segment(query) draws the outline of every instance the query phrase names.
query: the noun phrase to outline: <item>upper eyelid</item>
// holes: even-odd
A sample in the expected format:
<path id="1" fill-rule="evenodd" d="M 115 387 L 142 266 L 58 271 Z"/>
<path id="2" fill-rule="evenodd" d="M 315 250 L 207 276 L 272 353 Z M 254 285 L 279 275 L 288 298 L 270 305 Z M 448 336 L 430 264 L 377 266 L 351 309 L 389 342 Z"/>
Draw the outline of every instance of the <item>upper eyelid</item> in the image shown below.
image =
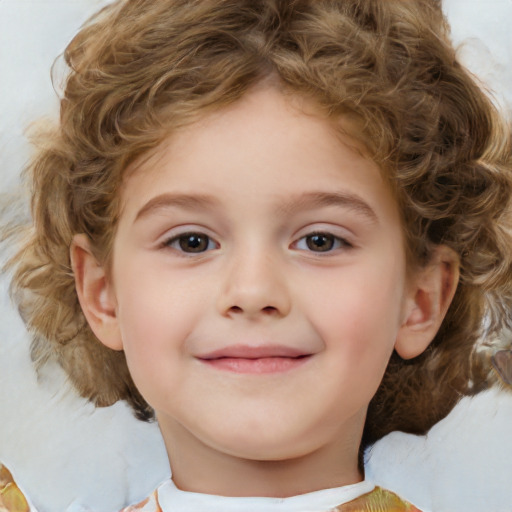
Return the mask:
<path id="1" fill-rule="evenodd" d="M 318 234 L 328 234 L 341 239 L 345 239 L 350 242 L 356 238 L 356 234 L 346 227 L 340 225 L 318 222 L 320 223 L 314 223 L 304 227 L 296 231 L 293 237 L 294 240 L 298 240 L 307 236 Z"/>
<path id="2" fill-rule="evenodd" d="M 211 239 L 216 240 L 216 237 L 213 235 L 211 230 L 203 226 L 192 225 L 186 224 L 173 227 L 166 230 L 158 238 L 163 241 L 178 238 L 187 234 L 201 234 L 206 236 Z"/>

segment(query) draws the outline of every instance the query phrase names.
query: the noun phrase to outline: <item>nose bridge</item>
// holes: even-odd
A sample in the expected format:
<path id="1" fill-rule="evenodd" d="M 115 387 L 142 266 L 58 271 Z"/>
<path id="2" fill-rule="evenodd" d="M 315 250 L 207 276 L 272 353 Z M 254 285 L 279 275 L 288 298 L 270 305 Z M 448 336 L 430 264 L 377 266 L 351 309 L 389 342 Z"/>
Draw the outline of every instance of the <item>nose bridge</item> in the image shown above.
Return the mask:
<path id="1" fill-rule="evenodd" d="M 266 315 L 271 314 L 283 316 L 289 312 L 290 304 L 286 280 L 283 270 L 282 259 L 277 250 L 252 241 L 232 254 L 225 275 L 225 280 L 219 303 L 222 314 L 243 314 L 251 316 L 262 314 Z"/>

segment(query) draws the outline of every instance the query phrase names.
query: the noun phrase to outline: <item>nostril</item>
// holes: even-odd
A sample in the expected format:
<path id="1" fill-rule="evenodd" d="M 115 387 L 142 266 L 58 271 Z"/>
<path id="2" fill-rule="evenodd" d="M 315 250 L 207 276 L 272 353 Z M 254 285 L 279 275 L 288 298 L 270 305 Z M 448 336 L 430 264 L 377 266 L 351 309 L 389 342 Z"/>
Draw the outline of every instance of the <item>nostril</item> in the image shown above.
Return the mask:
<path id="1" fill-rule="evenodd" d="M 273 314 L 277 312 L 278 311 L 276 307 L 272 306 L 267 306 L 263 308 L 262 307 L 261 312 L 267 314 Z M 235 306 L 230 307 L 229 311 L 232 313 L 243 313 L 244 309 L 240 307 L 235 305 Z"/>

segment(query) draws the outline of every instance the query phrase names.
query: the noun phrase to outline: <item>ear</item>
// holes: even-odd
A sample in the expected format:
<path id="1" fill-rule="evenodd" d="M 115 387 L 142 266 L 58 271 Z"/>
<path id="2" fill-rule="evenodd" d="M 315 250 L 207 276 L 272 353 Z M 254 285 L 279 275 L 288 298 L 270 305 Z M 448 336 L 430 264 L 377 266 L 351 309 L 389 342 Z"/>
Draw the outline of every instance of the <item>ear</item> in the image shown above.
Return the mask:
<path id="1" fill-rule="evenodd" d="M 109 282 L 104 268 L 97 260 L 91 251 L 90 242 L 87 236 L 83 234 L 74 236 L 70 249 L 71 263 L 75 279 L 75 285 L 79 301 L 84 314 L 92 330 L 98 339 L 106 346 L 114 350 L 122 350 L 123 346 L 116 315 L 116 303 L 113 288 Z"/>
<path id="2" fill-rule="evenodd" d="M 456 253 L 446 246 L 441 245 L 436 248 L 429 264 L 418 270 L 412 278 L 405 302 L 403 321 L 399 331 L 395 345 L 396 352 L 404 359 L 414 358 L 422 353 L 432 341 L 440 327 L 453 298 L 459 281 L 459 259 Z"/>

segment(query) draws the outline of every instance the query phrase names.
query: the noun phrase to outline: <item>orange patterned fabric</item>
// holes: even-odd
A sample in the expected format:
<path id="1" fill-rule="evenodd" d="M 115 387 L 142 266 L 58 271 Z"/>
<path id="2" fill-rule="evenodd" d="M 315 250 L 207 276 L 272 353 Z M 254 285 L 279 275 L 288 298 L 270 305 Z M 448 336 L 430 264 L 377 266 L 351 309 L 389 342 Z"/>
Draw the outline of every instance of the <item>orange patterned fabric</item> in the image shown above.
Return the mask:
<path id="1" fill-rule="evenodd" d="M 125 508 L 120 512 L 163 512 L 159 504 L 158 500 L 157 491 L 154 491 L 150 496 L 138 504 Z"/>
<path id="2" fill-rule="evenodd" d="M 0 466 L 0 512 L 29 512 L 30 510 L 29 504 L 20 490 L 15 483 L 11 474 L 1 463 Z"/>
<path id="3" fill-rule="evenodd" d="M 339 512 L 422 512 L 411 504 L 404 501 L 395 494 L 379 487 L 377 487 L 370 493 L 362 496 L 350 502 L 340 506 L 335 509 Z"/>

